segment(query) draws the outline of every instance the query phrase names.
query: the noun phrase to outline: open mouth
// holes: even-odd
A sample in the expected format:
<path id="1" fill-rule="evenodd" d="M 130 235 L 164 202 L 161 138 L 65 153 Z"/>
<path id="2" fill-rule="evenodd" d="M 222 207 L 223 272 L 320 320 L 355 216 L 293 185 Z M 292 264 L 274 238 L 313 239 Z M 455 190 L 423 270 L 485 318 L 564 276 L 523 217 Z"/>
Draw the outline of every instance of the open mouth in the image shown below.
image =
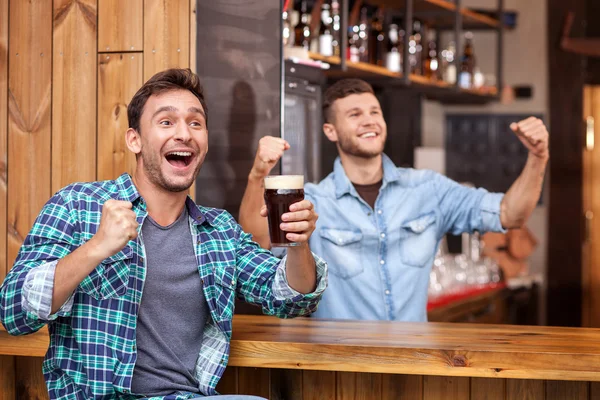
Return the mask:
<path id="1" fill-rule="evenodd" d="M 193 155 L 191 152 L 181 151 L 168 152 L 165 157 L 168 162 L 173 166 L 179 168 L 184 168 L 189 166 L 193 159 Z"/>

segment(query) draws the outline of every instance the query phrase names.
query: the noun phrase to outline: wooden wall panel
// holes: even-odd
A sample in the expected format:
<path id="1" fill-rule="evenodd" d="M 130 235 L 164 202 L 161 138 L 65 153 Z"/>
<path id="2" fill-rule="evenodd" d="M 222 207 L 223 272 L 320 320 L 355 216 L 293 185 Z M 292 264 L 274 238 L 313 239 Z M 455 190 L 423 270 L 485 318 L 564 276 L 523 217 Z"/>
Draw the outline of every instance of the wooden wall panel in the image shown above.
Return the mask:
<path id="1" fill-rule="evenodd" d="M 127 104 L 142 84 L 142 70 L 143 62 L 141 53 L 98 54 L 98 137 L 97 180 L 114 179 L 124 172 L 133 173 L 135 169 L 135 156 L 127 148 L 125 142 L 125 133 L 128 127 L 127 112 Z"/>
<path id="2" fill-rule="evenodd" d="M 546 381 L 546 398 L 550 399 L 588 400 L 589 396 L 589 382 L 556 381 Z"/>
<path id="3" fill-rule="evenodd" d="M 541 400 L 545 399 L 545 382 L 540 380 L 528 380 L 508 379 L 506 382 L 506 399 L 535 400 Z"/>
<path id="4" fill-rule="evenodd" d="M 223 375 L 219 381 L 217 387 L 217 391 L 222 394 L 238 394 L 238 367 L 227 367 Z"/>
<path id="5" fill-rule="evenodd" d="M 0 0 L 0 282 L 3 280 L 8 270 L 7 259 L 7 189 L 8 145 L 8 52 L 8 28 L 9 24 L 8 7 L 8 0 Z"/>
<path id="6" fill-rule="evenodd" d="M 470 397 L 471 400 L 505 400 L 506 396 L 506 379 L 486 378 L 471 378 Z"/>
<path id="7" fill-rule="evenodd" d="M 144 13 L 143 0 L 98 0 L 98 48 L 100 52 L 143 51 L 143 14 Z"/>
<path id="8" fill-rule="evenodd" d="M 52 44 L 52 2 L 44 0 L 16 1 L 10 3 L 9 46 L 10 50 L 9 63 L 9 91 L 8 164 L 8 264 L 12 265 L 24 238 L 27 234 L 43 205 L 50 198 L 51 144 L 51 114 Z"/>
<path id="9" fill-rule="evenodd" d="M 338 372 L 336 381 L 337 383 L 336 400 L 358 400 L 381 399 L 382 397 L 381 391 L 382 387 L 382 374 L 366 373 Z"/>
<path id="10" fill-rule="evenodd" d="M 270 384 L 270 400 L 303 400 L 303 370 L 279 369 L 271 369 Z"/>
<path id="11" fill-rule="evenodd" d="M 303 373 L 303 400 L 336 400 L 336 372 L 328 371 L 311 371 L 305 370 Z"/>
<path id="12" fill-rule="evenodd" d="M 423 399 L 423 377 L 419 375 L 399 375 L 385 374 L 382 378 L 382 399 L 415 400 L 419 400 Z"/>
<path id="13" fill-rule="evenodd" d="M 436 400 L 440 399 L 449 400 L 468 400 L 470 397 L 470 385 L 469 378 L 457 377 L 433 376 L 424 376 L 424 394 L 423 399 L 428 400 Z"/>
<path id="14" fill-rule="evenodd" d="M 600 382 L 591 382 L 590 385 L 590 400 L 600 400 Z"/>
<path id="15" fill-rule="evenodd" d="M 0 387 L 0 399 L 10 399 L 8 400 L 16 399 L 15 374 L 15 357 L 9 356 L 0 356 L 0 381 L 2 384 Z"/>
<path id="16" fill-rule="evenodd" d="M 239 394 L 260 396 L 266 398 L 270 398 L 270 370 L 263 368 L 240 368 L 238 371 L 238 392 Z"/>
<path id="17" fill-rule="evenodd" d="M 16 357 L 16 399 L 39 400 L 48 400 L 49 398 L 48 392 L 42 372 L 42 365 L 43 359 L 36 357 Z"/>
<path id="18" fill-rule="evenodd" d="M 96 179 L 96 124 L 92 123 L 96 120 L 96 65 L 97 7 L 96 0 L 88 0 L 76 2 L 69 0 L 54 0 L 53 53 L 52 128 L 52 182 L 51 189 L 53 193 L 72 182 L 85 181 L 92 181 Z"/>
<path id="19" fill-rule="evenodd" d="M 145 0 L 144 5 L 144 82 L 157 72 L 172 67 L 188 68 L 190 64 L 190 0 Z"/>

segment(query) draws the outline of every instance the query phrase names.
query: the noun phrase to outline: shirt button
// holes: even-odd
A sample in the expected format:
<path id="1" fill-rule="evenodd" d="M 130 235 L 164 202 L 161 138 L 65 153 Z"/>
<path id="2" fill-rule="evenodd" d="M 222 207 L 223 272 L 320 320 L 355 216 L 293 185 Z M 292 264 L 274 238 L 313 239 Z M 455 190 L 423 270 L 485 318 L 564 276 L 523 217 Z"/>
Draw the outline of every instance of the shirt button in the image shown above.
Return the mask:
<path id="1" fill-rule="evenodd" d="M 388 295 L 390 294 L 390 291 L 389 290 L 385 290 L 385 294 Z"/>
<path id="2" fill-rule="evenodd" d="M 380 260 L 380 264 L 383 265 L 385 264 L 385 261 L 384 260 Z"/>
<path id="3" fill-rule="evenodd" d="M 381 233 L 380 237 L 383 239 L 383 237 L 384 239 L 386 235 L 384 234 L 386 233 Z"/>
<path id="4" fill-rule="evenodd" d="M 380 209 L 376 212 L 380 215 L 382 214 L 382 210 Z"/>
<path id="5" fill-rule="evenodd" d="M 338 241 L 339 243 L 343 243 L 343 239 L 341 238 L 339 238 Z"/>

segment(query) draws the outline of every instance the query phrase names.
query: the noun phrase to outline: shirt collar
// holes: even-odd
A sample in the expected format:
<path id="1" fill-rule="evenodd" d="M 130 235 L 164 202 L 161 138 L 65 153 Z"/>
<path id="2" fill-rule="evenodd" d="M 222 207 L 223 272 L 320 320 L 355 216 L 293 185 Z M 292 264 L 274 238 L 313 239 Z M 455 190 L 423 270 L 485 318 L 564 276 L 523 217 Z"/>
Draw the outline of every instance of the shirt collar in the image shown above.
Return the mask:
<path id="1" fill-rule="evenodd" d="M 144 201 L 137 189 L 131 177 L 128 173 L 124 173 L 116 179 L 115 183 L 118 189 L 118 193 L 119 200 L 128 201 L 132 203 L 139 199 L 139 200 Z M 186 206 L 189 214 L 195 224 L 200 225 L 206 222 L 212 225 L 212 220 L 206 217 L 199 207 L 198 207 L 188 194 L 186 201 Z"/>
<path id="2" fill-rule="evenodd" d="M 339 155 L 334 162 L 334 176 L 335 192 L 336 198 L 339 198 L 346 194 L 350 193 L 351 194 L 355 192 L 355 189 L 352 183 L 347 176 L 343 167 Z M 382 154 L 383 177 L 382 188 L 388 184 L 400 180 L 400 174 L 397 168 L 392 161 L 386 154 Z"/>

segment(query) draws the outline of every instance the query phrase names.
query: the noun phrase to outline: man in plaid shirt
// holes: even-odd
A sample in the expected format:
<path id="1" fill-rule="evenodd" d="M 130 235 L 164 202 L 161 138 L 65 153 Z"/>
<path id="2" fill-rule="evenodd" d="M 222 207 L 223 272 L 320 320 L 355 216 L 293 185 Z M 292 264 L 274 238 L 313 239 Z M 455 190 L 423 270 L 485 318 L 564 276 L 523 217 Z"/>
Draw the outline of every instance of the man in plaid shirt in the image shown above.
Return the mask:
<path id="1" fill-rule="evenodd" d="M 281 261 L 255 244 L 226 211 L 196 205 L 186 194 L 198 173 L 207 151 L 207 108 L 199 78 L 189 70 L 171 69 L 157 74 L 142 86 L 128 106 L 129 128 L 126 133 L 127 147 L 136 154 L 137 166 L 133 178 L 126 174 L 110 181 L 72 184 L 59 191 L 44 206 L 0 290 L 0 319 L 10 335 L 31 334 L 47 324 L 51 343 L 42 366 L 51 399 L 124 399 L 147 398 L 174 400 L 217 395 L 215 388 L 227 365 L 235 298 L 261 306 L 263 313 L 283 318 L 307 315 L 315 310 L 327 283 L 327 265 L 310 251 L 307 242 L 315 227 L 317 216 L 308 200 L 294 204 L 284 219 L 288 239 L 299 243 Z M 222 396 L 226 398 L 251 398 L 242 396 Z"/>

